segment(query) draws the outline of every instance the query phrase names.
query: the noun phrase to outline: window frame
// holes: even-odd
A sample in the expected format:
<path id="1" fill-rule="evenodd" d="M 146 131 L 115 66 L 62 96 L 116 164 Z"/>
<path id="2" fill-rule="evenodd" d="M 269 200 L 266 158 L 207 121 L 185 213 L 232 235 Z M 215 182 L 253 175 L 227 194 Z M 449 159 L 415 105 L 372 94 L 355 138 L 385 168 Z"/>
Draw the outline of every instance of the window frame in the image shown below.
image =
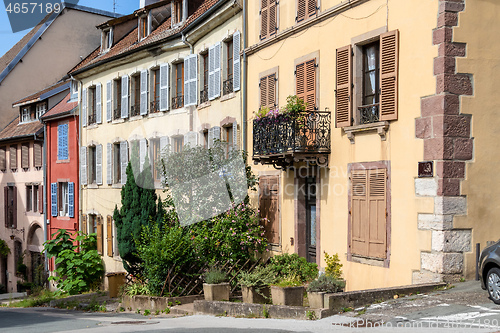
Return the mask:
<path id="1" fill-rule="evenodd" d="M 121 184 L 121 157 L 120 142 L 114 142 L 112 146 L 113 155 L 112 160 L 112 184 Z"/>
<path id="2" fill-rule="evenodd" d="M 31 212 L 33 209 L 33 186 L 31 185 L 26 185 L 26 212 Z"/>
<path id="3" fill-rule="evenodd" d="M 57 205 L 58 205 L 57 210 L 57 216 L 60 217 L 69 217 L 69 187 L 68 182 L 58 182 L 58 191 L 57 196 L 58 194 Z"/>
<path id="4" fill-rule="evenodd" d="M 119 78 L 117 78 L 113 79 L 113 95 L 112 99 L 113 109 L 113 115 L 112 119 L 114 120 L 121 119 L 121 113 L 122 91 L 122 81 L 120 76 Z"/>
<path id="5" fill-rule="evenodd" d="M 21 109 L 21 123 L 30 122 L 31 120 L 31 110 L 30 106 L 22 106 Z"/>
<path id="6" fill-rule="evenodd" d="M 96 90 L 96 86 L 92 86 L 87 88 L 88 94 L 88 99 L 89 103 L 87 105 L 87 114 L 88 120 L 87 125 L 90 125 L 97 124 L 96 114 L 97 112 L 97 105 Z"/>
<path id="7" fill-rule="evenodd" d="M 140 91 L 141 93 L 140 86 L 141 79 L 140 76 L 140 72 L 138 73 L 134 73 L 134 74 L 130 76 L 129 84 L 130 86 L 129 95 L 130 117 L 136 116 L 140 115 Z"/>
<path id="8" fill-rule="evenodd" d="M 173 138 L 172 136 L 173 143 L 172 148 L 172 152 L 177 153 L 181 152 L 183 151 L 184 143 L 184 137 L 182 136 L 174 136 Z"/>
<path id="9" fill-rule="evenodd" d="M 91 145 L 87 147 L 88 152 L 87 171 L 88 181 L 88 185 L 97 185 L 97 150 L 95 145 Z"/>
<path id="10" fill-rule="evenodd" d="M 69 123 L 65 122 L 66 123 L 60 123 L 57 127 L 57 136 L 58 134 L 57 141 L 57 160 L 60 161 L 65 161 L 69 160 Z M 63 127 L 60 126 L 64 126 L 66 129 L 66 139 L 65 146 L 60 147 L 60 144 L 63 138 L 60 137 L 60 131 Z M 64 157 L 62 156 L 66 156 L 66 158 L 61 158 L 59 157 Z M 65 151 L 62 150 L 65 149 Z"/>
<path id="11" fill-rule="evenodd" d="M 279 67 L 275 67 L 270 69 L 259 74 L 259 92 L 258 96 L 259 100 L 259 109 L 265 107 L 270 109 L 274 108 L 278 108 L 279 104 L 279 77 L 278 73 L 279 71 Z M 270 104 L 266 99 L 266 104 L 262 104 L 262 80 L 266 79 L 266 85 L 268 85 L 269 81 L 273 75 L 274 77 L 274 103 Z M 266 98 L 269 99 L 269 91 L 268 93 Z M 267 88 L 269 86 L 266 86 L 266 90 Z"/>
<path id="12" fill-rule="evenodd" d="M 32 197 L 33 205 L 33 212 L 38 212 L 39 202 L 40 198 L 41 199 L 38 194 L 39 188 L 40 188 L 38 184 L 34 184 L 32 185 L 33 189 L 33 193 Z"/>
<path id="13" fill-rule="evenodd" d="M 35 119 L 40 119 L 40 118 L 47 110 L 47 103 L 45 102 L 41 102 L 36 104 Z"/>

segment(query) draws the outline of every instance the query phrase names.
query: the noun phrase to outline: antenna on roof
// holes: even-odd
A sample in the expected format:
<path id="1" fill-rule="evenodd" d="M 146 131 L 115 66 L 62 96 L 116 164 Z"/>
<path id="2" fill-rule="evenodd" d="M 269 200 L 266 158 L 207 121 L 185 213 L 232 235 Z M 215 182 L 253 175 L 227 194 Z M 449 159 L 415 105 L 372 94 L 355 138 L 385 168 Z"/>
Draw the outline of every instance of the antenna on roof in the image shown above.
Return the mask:
<path id="1" fill-rule="evenodd" d="M 116 0 L 113 0 L 113 13 L 116 13 Z"/>

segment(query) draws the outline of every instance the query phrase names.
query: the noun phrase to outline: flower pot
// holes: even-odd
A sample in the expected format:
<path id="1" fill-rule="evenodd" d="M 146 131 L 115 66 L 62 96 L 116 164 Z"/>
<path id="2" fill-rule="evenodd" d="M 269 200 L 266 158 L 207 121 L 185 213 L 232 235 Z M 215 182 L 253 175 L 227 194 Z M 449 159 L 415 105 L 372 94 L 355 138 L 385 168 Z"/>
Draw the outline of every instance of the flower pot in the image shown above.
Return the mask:
<path id="1" fill-rule="evenodd" d="M 203 286 L 205 300 L 212 301 L 229 301 L 230 297 L 230 284 L 228 283 L 212 284 L 208 284 L 204 283 Z"/>
<path id="2" fill-rule="evenodd" d="M 308 292 L 307 295 L 308 293 L 309 306 L 312 308 L 324 308 L 324 295 L 327 293 L 325 292 Z"/>
<path id="3" fill-rule="evenodd" d="M 271 290 L 272 300 L 274 305 L 302 306 L 303 306 L 303 300 L 304 288 L 303 286 L 295 287 L 285 287 L 271 286 Z"/>
<path id="4" fill-rule="evenodd" d="M 242 294 L 243 302 L 246 303 L 267 304 L 269 299 L 270 299 L 270 290 L 269 286 L 256 287 L 252 287 L 242 286 Z"/>

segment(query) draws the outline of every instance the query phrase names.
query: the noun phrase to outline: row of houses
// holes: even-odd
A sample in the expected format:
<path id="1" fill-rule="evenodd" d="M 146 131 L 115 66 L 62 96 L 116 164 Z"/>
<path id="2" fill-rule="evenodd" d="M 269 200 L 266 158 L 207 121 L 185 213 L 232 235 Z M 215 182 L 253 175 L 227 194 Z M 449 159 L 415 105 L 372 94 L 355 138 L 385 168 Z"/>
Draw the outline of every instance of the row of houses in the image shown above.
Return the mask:
<path id="1" fill-rule="evenodd" d="M 141 167 L 147 157 L 155 164 L 166 147 L 178 153 L 186 144 L 210 147 L 216 138 L 249 152 L 249 163 L 259 178 L 259 192 L 250 194 L 251 202 L 267 220 L 265 227 L 272 253 L 296 253 L 324 268 L 324 253 L 339 253 L 348 290 L 384 287 L 474 277 L 477 243 L 482 247 L 500 236 L 500 227 L 494 222 L 498 212 L 494 200 L 500 196 L 495 169 L 496 97 L 499 46 L 493 38 L 500 4 L 459 0 L 419 1 L 352 0 L 292 1 L 167 0 L 140 3 L 140 9 L 129 15 L 103 20 L 88 30 L 97 35 L 99 41 L 84 59 L 66 71 L 64 80 L 14 103 L 20 116 L 0 132 L 0 165 L 4 194 L 5 228 L 0 227 L 0 237 L 8 242 L 14 252 L 0 268 L 9 273 L 0 280 L 12 287 L 15 263 L 24 250 L 37 253 L 34 240 L 46 239 L 59 228 L 96 233 L 107 274 L 124 271 L 117 249 L 113 210 L 120 202 L 120 191 L 127 178 L 125 170 L 132 153 L 138 153 Z M 292 120 L 255 117 L 257 110 L 282 108 L 293 94 L 307 103 L 298 125 Z M 29 125 L 26 139 L 16 139 L 15 129 Z M 159 172 L 154 171 L 155 187 L 162 196 Z M 22 202 L 26 212 L 13 208 L 14 202 Z"/>

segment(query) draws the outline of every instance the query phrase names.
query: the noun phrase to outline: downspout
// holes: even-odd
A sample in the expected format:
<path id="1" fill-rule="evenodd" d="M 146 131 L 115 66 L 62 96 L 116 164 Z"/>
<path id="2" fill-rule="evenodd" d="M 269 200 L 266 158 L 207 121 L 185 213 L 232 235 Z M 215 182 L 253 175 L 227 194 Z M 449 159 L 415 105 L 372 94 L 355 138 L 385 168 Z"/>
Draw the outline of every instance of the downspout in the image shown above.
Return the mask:
<path id="1" fill-rule="evenodd" d="M 247 57 L 246 53 L 247 43 L 247 0 L 243 0 L 243 62 L 242 85 L 242 121 L 243 143 L 243 149 L 246 153 L 247 149 Z"/>
<path id="2" fill-rule="evenodd" d="M 47 127 L 46 129 L 47 124 L 41 118 L 40 121 L 43 125 L 44 130 L 43 131 L 44 135 L 42 151 L 42 156 L 45 157 L 45 166 L 43 169 L 43 183 L 42 185 L 43 189 L 42 193 L 43 215 L 43 225 L 42 225 L 44 232 L 43 231 L 44 237 L 44 243 L 47 242 L 49 229 L 48 230 L 47 201 L 47 197 L 46 193 L 48 189 L 47 184 L 47 169 L 49 166 L 47 152 Z M 48 272 L 48 262 L 49 260 L 47 256 L 44 256 L 44 264 L 45 272 Z M 35 133 L 34 138 L 36 142 L 36 135 Z"/>
<path id="3" fill-rule="evenodd" d="M 78 200 L 79 204 L 78 221 L 78 231 L 81 231 L 82 226 L 81 226 L 82 208 L 83 199 L 82 196 L 82 186 L 80 182 L 81 180 L 80 154 L 82 137 L 82 114 L 81 116 L 82 101 L 83 85 L 82 81 L 78 81 L 80 86 L 79 93 L 79 103 L 78 101 L 79 108 L 78 112 L 79 116 L 78 135 L 77 155 L 78 167 L 78 190 L 79 196 Z"/>
<path id="4" fill-rule="evenodd" d="M 191 43 L 187 41 L 187 37 L 185 36 L 183 32 L 181 34 L 181 40 L 185 45 L 189 46 L 190 50 L 190 54 L 194 54 L 194 47 Z"/>
<path id="5" fill-rule="evenodd" d="M 194 108 L 196 107 L 190 106 L 189 107 L 189 130 L 192 131 L 193 131 L 194 125 Z M 184 32 L 181 32 L 181 41 L 190 48 L 190 53 L 191 55 L 194 54 L 194 47 L 192 43 L 188 42 L 187 38 L 184 34 Z"/>

